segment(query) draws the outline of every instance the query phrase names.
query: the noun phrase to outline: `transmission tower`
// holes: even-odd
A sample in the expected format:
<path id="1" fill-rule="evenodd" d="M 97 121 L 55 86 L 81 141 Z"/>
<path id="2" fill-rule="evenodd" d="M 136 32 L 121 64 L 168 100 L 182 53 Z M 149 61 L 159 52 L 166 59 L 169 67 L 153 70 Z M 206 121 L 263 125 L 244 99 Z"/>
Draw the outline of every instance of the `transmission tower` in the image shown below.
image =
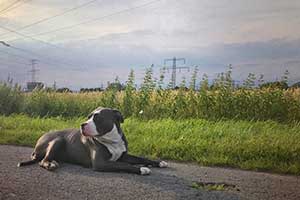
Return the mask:
<path id="1" fill-rule="evenodd" d="M 27 72 L 31 73 L 31 82 L 36 82 L 36 74 L 39 70 L 35 68 L 36 64 L 37 64 L 38 60 L 34 59 L 32 59 L 30 64 L 32 68 L 32 69 Z"/>
<path id="2" fill-rule="evenodd" d="M 166 63 L 172 61 L 172 67 L 170 68 L 165 68 L 169 70 L 170 69 L 172 69 L 172 75 L 171 80 L 172 84 L 172 88 L 175 88 L 176 86 L 176 77 L 177 69 L 181 70 L 182 69 L 187 69 L 189 72 L 189 67 L 177 67 L 176 65 L 178 60 L 179 61 L 183 61 L 183 63 L 184 65 L 186 61 L 185 58 L 176 58 L 176 57 L 169 59 L 165 59 L 164 61 L 164 65 L 166 65 Z"/>

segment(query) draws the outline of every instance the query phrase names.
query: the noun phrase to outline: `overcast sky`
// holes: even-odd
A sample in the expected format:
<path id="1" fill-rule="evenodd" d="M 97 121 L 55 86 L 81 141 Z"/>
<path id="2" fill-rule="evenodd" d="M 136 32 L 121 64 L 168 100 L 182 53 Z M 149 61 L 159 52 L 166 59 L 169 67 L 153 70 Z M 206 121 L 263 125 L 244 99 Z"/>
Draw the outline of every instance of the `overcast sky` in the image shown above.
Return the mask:
<path id="1" fill-rule="evenodd" d="M 291 82 L 300 80 L 300 1 L 294 0 L 221 0 L 216 1 L 204 0 L 163 0 L 159 1 L 143 0 L 92 0 L 24 0 L 14 4 L 15 0 L 3 0 L 0 4 L 0 41 L 4 41 L 11 46 L 0 45 L 0 80 L 5 80 L 9 74 L 16 81 L 23 85 L 30 80 L 30 59 L 38 59 L 38 67 L 37 79 L 50 86 L 56 80 L 58 87 L 69 87 L 73 89 L 78 89 L 82 87 L 99 87 L 119 76 L 122 82 L 126 80 L 130 69 L 134 69 L 139 83 L 146 66 L 154 65 L 154 70 L 157 74 L 163 65 L 164 58 L 180 57 L 186 59 L 186 66 L 199 66 L 199 78 L 204 72 L 212 78 L 217 73 L 225 70 L 228 64 L 232 64 L 234 78 L 240 80 L 244 78 L 251 72 L 258 74 L 265 74 L 266 79 L 271 80 L 280 79 L 285 70 L 289 69 Z M 182 76 L 189 79 L 190 74 L 183 70 L 177 74 L 179 83 Z M 36 22 L 36 24 L 26 28 L 22 28 Z M 169 73 L 165 82 L 169 82 Z"/>

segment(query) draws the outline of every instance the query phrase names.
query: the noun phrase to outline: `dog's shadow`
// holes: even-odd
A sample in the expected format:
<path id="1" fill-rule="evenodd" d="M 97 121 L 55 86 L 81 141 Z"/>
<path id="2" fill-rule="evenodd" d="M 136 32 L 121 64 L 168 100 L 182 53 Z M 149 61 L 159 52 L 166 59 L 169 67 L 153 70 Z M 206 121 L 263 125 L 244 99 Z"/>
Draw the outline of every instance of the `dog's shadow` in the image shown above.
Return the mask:
<path id="1" fill-rule="evenodd" d="M 186 179 L 177 176 L 176 173 L 177 169 L 171 166 L 167 168 L 151 168 L 152 173 L 150 175 L 144 176 L 133 174 L 126 173 L 104 172 L 98 172 L 94 171 L 90 168 L 85 168 L 80 166 L 63 163 L 57 171 L 57 173 L 64 173 L 69 175 L 73 175 L 93 178 L 94 179 L 101 179 L 102 182 L 104 178 L 108 180 L 105 181 L 112 181 L 116 184 L 120 184 L 127 183 L 130 185 L 138 185 L 141 187 L 149 188 L 153 188 L 157 191 L 171 192 L 176 195 L 176 198 L 183 199 L 207 199 L 208 196 L 214 196 L 214 199 L 224 199 L 224 195 L 220 194 L 223 192 L 214 192 L 196 189 L 192 187 L 192 182 Z M 239 199 L 236 194 L 230 194 L 230 199 Z M 117 181 L 121 179 L 124 181 Z"/>

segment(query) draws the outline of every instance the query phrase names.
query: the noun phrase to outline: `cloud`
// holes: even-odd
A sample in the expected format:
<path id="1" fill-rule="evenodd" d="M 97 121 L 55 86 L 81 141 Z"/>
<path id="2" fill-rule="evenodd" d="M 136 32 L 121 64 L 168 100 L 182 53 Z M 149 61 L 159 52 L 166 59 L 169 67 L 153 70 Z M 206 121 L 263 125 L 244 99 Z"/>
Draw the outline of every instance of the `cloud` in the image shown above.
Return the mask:
<path id="1" fill-rule="evenodd" d="M 299 50 L 300 43 L 300 39 L 295 40 L 281 39 L 271 39 L 273 40 L 241 43 L 226 44 L 222 45 L 217 45 L 212 48 L 214 53 L 217 55 L 220 55 L 221 60 L 227 60 L 231 59 L 237 62 L 243 61 L 244 62 L 253 62 L 254 60 L 258 60 L 262 61 L 267 60 L 272 60 L 293 59 L 298 58 L 300 54 L 300 48 Z"/>
<path id="2" fill-rule="evenodd" d="M 268 74 L 269 80 L 281 75 L 286 68 L 290 69 L 292 77 L 296 79 L 300 77 L 300 73 L 298 69 L 300 52 L 300 32 L 299 21 L 297 17 L 300 9 L 300 2 L 296 1 L 272 0 L 224 0 L 220 1 L 198 0 L 175 1 L 163 0 L 149 6 L 69 29 L 43 36 L 36 37 L 54 44 L 61 48 L 52 47 L 29 39 L 21 39 L 13 42 L 9 40 L 21 37 L 13 34 L 3 37 L 2 39 L 17 47 L 29 50 L 35 54 L 32 54 L 6 48 L 1 46 L 0 49 L 27 57 L 23 60 L 6 54 L 3 62 L 14 62 L 8 66 L 0 64 L 0 79 L 6 79 L 8 73 L 14 75 L 22 83 L 30 79 L 28 72 L 31 66 L 14 64 L 16 60 L 28 63 L 31 58 L 40 60 L 38 66 L 40 68 L 39 77 L 43 81 L 51 85 L 55 79 L 60 86 L 66 85 L 73 88 L 94 86 L 112 79 L 118 74 L 124 82 L 125 81 L 130 68 L 135 68 L 139 80 L 143 69 L 153 63 L 157 72 L 162 65 L 165 58 L 180 57 L 186 58 L 188 66 L 199 65 L 201 73 L 207 73 L 212 76 L 218 72 L 224 71 L 230 62 L 235 67 L 234 75 L 238 78 L 246 76 L 249 72 L 262 73 Z M 79 23 L 86 20 L 97 18 L 148 2 L 132 0 L 116 1 L 100 0 L 86 7 L 22 31 L 23 34 L 31 35 Z M 0 23 L 12 29 L 17 29 L 45 17 L 51 16 L 86 2 L 86 0 L 70 1 L 52 0 L 54 1 L 33 1 L 0 17 Z M 178 77 L 190 75 L 182 72 Z"/>

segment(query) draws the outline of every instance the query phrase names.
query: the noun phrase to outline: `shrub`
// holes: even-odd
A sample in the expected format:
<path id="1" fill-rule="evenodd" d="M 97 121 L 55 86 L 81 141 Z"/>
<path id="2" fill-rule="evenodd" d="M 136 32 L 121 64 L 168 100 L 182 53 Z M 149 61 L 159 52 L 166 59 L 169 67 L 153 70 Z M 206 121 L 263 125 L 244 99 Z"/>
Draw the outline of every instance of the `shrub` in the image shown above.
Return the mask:
<path id="1" fill-rule="evenodd" d="M 4 83 L 0 83 L 0 114 L 4 115 L 8 115 L 12 113 L 20 113 L 22 109 L 24 98 L 24 96 L 19 85 L 15 84 L 17 85 L 12 86 L 12 84 Z"/>

